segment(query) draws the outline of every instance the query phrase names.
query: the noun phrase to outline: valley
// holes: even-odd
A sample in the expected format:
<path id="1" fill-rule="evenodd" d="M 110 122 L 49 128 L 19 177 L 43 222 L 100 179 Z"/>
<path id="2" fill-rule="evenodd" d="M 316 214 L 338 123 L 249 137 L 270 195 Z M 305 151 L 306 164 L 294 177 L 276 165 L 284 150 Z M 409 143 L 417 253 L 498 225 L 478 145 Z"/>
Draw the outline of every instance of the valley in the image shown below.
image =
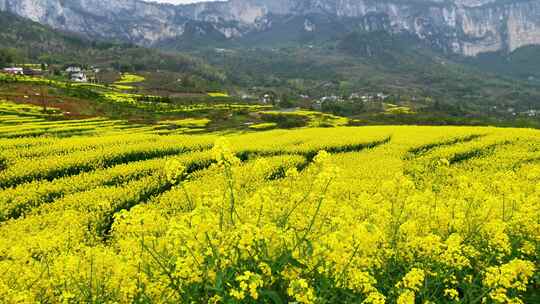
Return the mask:
<path id="1" fill-rule="evenodd" d="M 0 0 L 0 304 L 74 303 L 349 304 L 540 304 L 540 0 L 259 0 L 197 1 L 179 5 L 135 0 Z"/>

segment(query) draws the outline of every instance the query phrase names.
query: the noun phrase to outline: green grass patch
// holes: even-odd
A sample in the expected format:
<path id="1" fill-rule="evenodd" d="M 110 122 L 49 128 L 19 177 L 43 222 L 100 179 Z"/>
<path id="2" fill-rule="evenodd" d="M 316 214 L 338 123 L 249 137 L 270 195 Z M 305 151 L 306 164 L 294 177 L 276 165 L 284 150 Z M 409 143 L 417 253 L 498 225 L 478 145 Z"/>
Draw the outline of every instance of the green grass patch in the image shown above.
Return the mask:
<path id="1" fill-rule="evenodd" d="M 186 119 L 174 120 L 170 120 L 160 121 L 158 124 L 162 126 L 167 126 L 179 128 L 205 128 L 211 121 L 210 119 L 204 118 L 199 119 L 195 118 L 190 118 Z"/>
<path id="2" fill-rule="evenodd" d="M 132 90 L 135 88 L 132 86 L 118 84 L 114 84 L 110 86 L 112 87 L 119 90 Z"/>
<path id="3" fill-rule="evenodd" d="M 278 127 L 278 125 L 279 124 L 270 122 L 271 123 L 264 123 L 256 124 L 249 126 L 249 129 L 256 130 L 266 130 L 273 129 Z"/>
<path id="4" fill-rule="evenodd" d="M 223 98 L 230 97 L 229 94 L 222 92 L 212 92 L 208 93 L 208 96 L 215 98 Z"/>
<path id="5" fill-rule="evenodd" d="M 145 77 L 139 75 L 127 73 L 125 73 L 121 75 L 121 79 L 115 82 L 115 84 L 125 84 L 136 83 L 140 83 L 145 81 Z"/>
<path id="6" fill-rule="evenodd" d="M 282 128 L 307 127 L 331 127 L 344 126 L 349 124 L 349 119 L 347 118 L 330 114 L 312 111 L 299 110 L 291 112 L 269 111 L 260 112 L 260 113 L 263 120 L 275 123 Z"/>
<path id="7" fill-rule="evenodd" d="M 394 115 L 405 114 L 413 114 L 417 113 L 413 111 L 410 107 L 394 105 L 394 104 L 385 103 L 384 106 L 385 109 L 384 114 L 390 114 Z"/>

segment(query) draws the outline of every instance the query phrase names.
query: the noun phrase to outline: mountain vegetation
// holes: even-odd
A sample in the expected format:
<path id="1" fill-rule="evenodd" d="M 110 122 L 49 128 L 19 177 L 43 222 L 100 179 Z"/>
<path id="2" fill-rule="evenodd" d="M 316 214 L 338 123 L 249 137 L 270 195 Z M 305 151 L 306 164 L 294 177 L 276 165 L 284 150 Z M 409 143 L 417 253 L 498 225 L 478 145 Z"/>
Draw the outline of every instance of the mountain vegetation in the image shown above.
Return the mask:
<path id="1" fill-rule="evenodd" d="M 28 62 L 35 62 L 62 65 L 74 64 L 79 65 L 92 65 L 104 67 L 111 67 L 121 72 L 159 70 L 164 70 L 198 77 L 204 84 L 209 85 L 213 82 L 222 82 L 224 76 L 220 71 L 208 65 L 196 58 L 185 54 L 165 52 L 141 47 L 132 44 L 106 41 L 92 40 L 76 34 L 57 31 L 49 27 L 9 13 L 0 12 L 0 46 L 10 46 L 0 48 L 0 64 Z"/>
<path id="2" fill-rule="evenodd" d="M 494 52 L 482 54 L 475 58 L 466 60 L 465 63 L 472 64 L 483 70 L 498 74 L 529 81 L 538 85 L 540 78 L 540 46 L 536 45 L 530 45 L 518 49 L 510 53 L 498 52 Z"/>
<path id="3" fill-rule="evenodd" d="M 415 37 L 391 35 L 381 32 L 368 33 L 356 32 L 347 35 L 335 41 L 309 45 L 293 45 L 281 48 L 261 48 L 237 47 L 218 52 L 214 49 L 198 50 L 193 52 L 211 64 L 225 71 L 227 78 L 236 86 L 247 88 L 260 87 L 287 95 L 294 99 L 301 95 L 317 98 L 335 95 L 347 98 L 355 93 L 363 95 L 381 92 L 391 96 L 391 102 L 412 102 L 424 109 L 451 111 L 456 115 L 471 113 L 493 112 L 493 106 L 503 109 L 515 108 L 519 111 L 529 110 L 540 98 L 540 94 L 535 83 L 526 78 L 504 73 L 501 68 L 497 69 L 480 61 L 484 59 L 466 59 L 447 55 L 434 51 L 418 42 Z M 508 68 L 512 67 L 514 63 L 509 63 Z"/>
<path id="4" fill-rule="evenodd" d="M 0 24 L 4 29 L 0 35 L 1 45 L 10 46 L 0 50 L 0 65 L 10 61 L 45 63 L 57 69 L 69 64 L 99 67 L 116 72 L 102 77 L 114 84 L 122 72 L 145 73 L 146 81 L 138 87 L 151 94 L 203 93 L 209 91 L 228 91 L 234 96 L 258 102 L 265 93 L 275 96 L 274 105 L 284 108 L 297 107 L 322 110 L 336 115 L 349 116 L 368 123 L 444 123 L 523 124 L 522 119 L 530 121 L 529 110 L 537 111 L 540 94 L 537 88 L 539 76 L 535 59 L 540 57 L 539 47 L 531 46 L 520 48 L 511 53 L 498 52 L 469 57 L 446 53 L 414 35 L 406 33 L 396 34 L 383 29 L 367 31 L 363 28 L 347 31 L 332 17 L 316 14 L 309 16 L 310 24 L 301 16 L 288 18 L 272 15 L 273 20 L 278 22 L 268 30 L 245 35 L 238 39 L 224 39 L 214 27 L 199 21 L 189 23 L 183 38 L 164 40 L 159 46 L 162 50 L 150 49 L 119 41 L 93 40 L 79 34 L 59 31 L 8 13 L 0 13 Z M 376 103 L 367 103 L 359 98 L 376 95 L 385 96 L 384 100 Z M 402 113 L 387 113 L 386 110 L 395 105 L 411 109 Z M 379 16 L 372 20 L 371 28 L 378 24 Z M 306 31 L 314 27 L 317 31 Z"/>

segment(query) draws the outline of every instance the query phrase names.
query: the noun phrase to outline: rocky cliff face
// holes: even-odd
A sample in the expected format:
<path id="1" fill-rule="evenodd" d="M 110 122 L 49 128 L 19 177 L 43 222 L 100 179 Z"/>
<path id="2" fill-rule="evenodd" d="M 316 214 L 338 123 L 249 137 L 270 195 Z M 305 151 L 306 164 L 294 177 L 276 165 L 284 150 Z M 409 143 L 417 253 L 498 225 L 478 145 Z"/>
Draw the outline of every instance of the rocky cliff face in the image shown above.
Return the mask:
<path id="1" fill-rule="evenodd" d="M 0 0 L 0 10 L 8 11 L 57 28 L 81 33 L 91 37 L 124 40 L 147 46 L 157 45 L 164 40 L 183 39 L 186 30 L 195 31 L 196 35 L 205 36 L 209 31 L 220 34 L 224 39 L 240 39 L 245 36 L 271 31 L 290 18 L 303 18 L 298 29 L 315 35 L 329 24 L 317 24 L 318 16 L 323 16 L 339 26 L 342 31 L 362 29 L 366 31 L 384 30 L 394 33 L 409 33 L 440 49 L 469 56 L 490 51 L 512 51 L 524 45 L 540 44 L 540 0 L 317 0 L 230 0 L 226 2 L 213 2 L 179 6 L 157 4 L 134 0 Z"/>

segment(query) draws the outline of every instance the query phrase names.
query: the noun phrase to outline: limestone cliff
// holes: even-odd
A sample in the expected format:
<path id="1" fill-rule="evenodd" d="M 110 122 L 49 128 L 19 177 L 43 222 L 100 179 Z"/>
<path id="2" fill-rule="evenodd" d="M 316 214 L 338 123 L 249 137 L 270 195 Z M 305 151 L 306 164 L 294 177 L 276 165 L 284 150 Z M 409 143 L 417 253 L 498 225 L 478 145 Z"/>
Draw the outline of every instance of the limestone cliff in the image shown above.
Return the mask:
<path id="1" fill-rule="evenodd" d="M 240 39 L 244 36 L 270 31 L 288 18 L 304 18 L 299 29 L 316 35 L 324 27 L 317 24 L 315 16 L 325 16 L 335 23 L 341 23 L 344 30 L 362 29 L 366 31 L 385 30 L 394 33 L 410 33 L 439 49 L 470 56 L 489 51 L 511 51 L 522 46 L 540 43 L 540 0 L 330 0 L 231 0 L 224 2 L 212 2 L 178 6 L 149 3 L 137 0 L 0 0 L 0 10 L 8 11 L 56 28 L 81 33 L 90 37 L 123 40 L 147 46 L 156 45 L 165 40 L 183 39 L 186 29 L 196 29 L 197 34 L 203 36 L 211 31 L 220 35 L 225 39 Z"/>

